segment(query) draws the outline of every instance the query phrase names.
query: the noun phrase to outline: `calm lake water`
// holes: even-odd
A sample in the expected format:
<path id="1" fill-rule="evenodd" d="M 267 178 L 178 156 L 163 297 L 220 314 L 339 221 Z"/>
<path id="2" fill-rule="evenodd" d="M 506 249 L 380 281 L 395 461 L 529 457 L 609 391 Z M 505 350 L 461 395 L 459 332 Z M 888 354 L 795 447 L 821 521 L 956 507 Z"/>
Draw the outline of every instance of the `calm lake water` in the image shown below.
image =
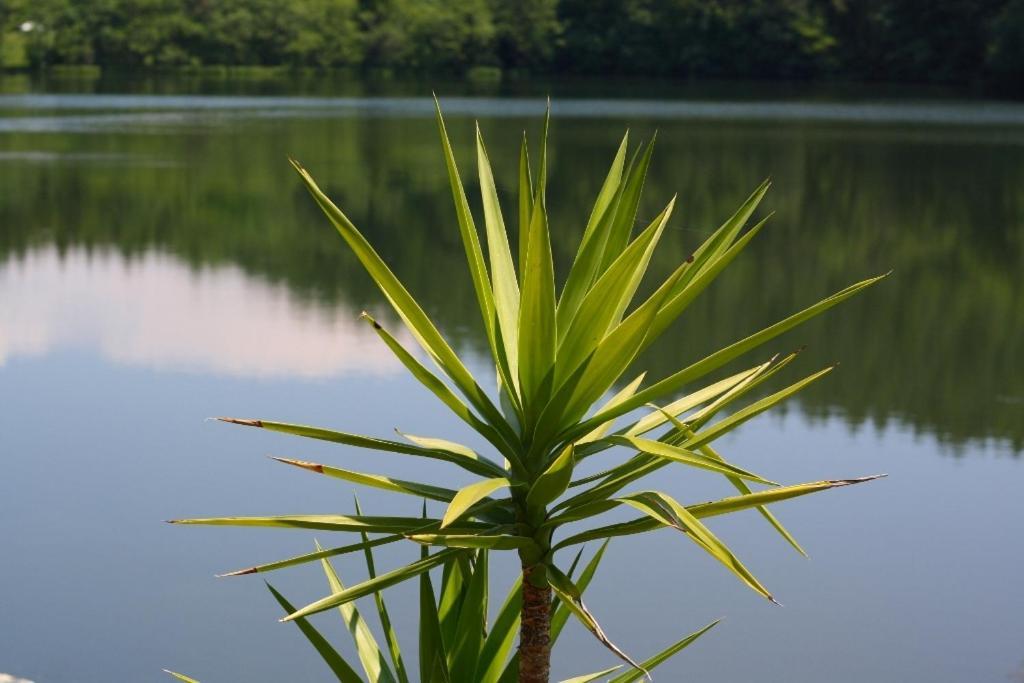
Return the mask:
<path id="1" fill-rule="evenodd" d="M 353 486 L 276 465 L 263 456 L 274 453 L 457 486 L 465 480 L 449 469 L 205 421 L 222 414 L 311 423 L 382 436 L 399 429 L 477 443 L 420 388 L 356 317 L 363 308 L 391 321 L 385 302 L 314 206 L 285 160 L 299 158 L 374 242 L 475 370 L 485 372 L 484 341 L 467 276 L 428 98 L 416 89 L 381 94 L 248 88 L 103 89 L 4 81 L 0 100 L 0 671 L 40 683 L 161 681 L 163 667 L 189 672 L 206 683 L 327 680 L 321 663 L 293 626 L 276 623 L 279 611 L 258 578 L 215 579 L 212 574 L 308 551 L 312 533 L 169 527 L 160 520 L 181 516 L 351 512 Z M 827 380 L 721 442 L 734 462 L 786 483 L 888 472 L 888 479 L 775 506 L 776 511 L 812 555 L 801 559 L 753 513 L 712 524 L 786 607 L 773 607 L 742 586 L 696 548 L 668 532 L 613 541 L 588 601 L 615 641 L 641 657 L 718 617 L 724 624 L 659 672 L 656 679 L 811 683 L 1024 681 L 1024 367 L 1024 105 L 978 101 L 802 94 L 649 92 L 631 100 L 555 87 L 549 196 L 556 260 L 568 261 L 621 132 L 659 140 L 639 217 L 651 218 L 676 191 L 680 201 L 653 268 L 668 273 L 768 175 L 775 181 L 763 210 L 777 212 L 768 229 L 642 362 L 656 378 L 861 278 L 894 269 L 885 283 L 771 345 L 770 352 L 808 345 L 792 378 L 840 359 L 842 366 Z M 509 211 L 520 131 L 538 134 L 542 97 L 468 94 L 442 99 L 470 195 L 475 194 L 472 120 L 479 118 Z M 582 629 L 572 625 L 557 645 L 555 673 L 568 677 L 615 663 Z M 663 469 L 651 484 L 691 503 L 730 493 L 715 475 Z M 327 592 L 316 566 L 268 576 L 293 602 L 305 604 Z M 415 643 L 415 590 L 410 584 L 385 593 L 401 635 Z M 364 509 L 416 514 L 418 500 L 360 490 Z M 417 551 L 388 545 L 377 563 L 395 567 Z M 503 595 L 515 563 L 496 559 L 494 589 Z M 364 576 L 358 559 L 336 563 L 349 583 Z M 317 622 L 348 646 L 335 614 Z"/>

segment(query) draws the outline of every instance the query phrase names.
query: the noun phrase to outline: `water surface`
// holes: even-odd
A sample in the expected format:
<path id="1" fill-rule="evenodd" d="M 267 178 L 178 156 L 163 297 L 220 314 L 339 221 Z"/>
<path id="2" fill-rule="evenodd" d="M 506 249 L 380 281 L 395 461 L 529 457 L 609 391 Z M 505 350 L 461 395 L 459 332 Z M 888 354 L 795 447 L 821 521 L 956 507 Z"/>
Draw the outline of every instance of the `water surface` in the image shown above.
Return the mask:
<path id="1" fill-rule="evenodd" d="M 257 579 L 214 580 L 213 573 L 303 552 L 313 543 L 306 533 L 166 527 L 159 520 L 179 516 L 351 511 L 352 486 L 280 468 L 266 453 L 311 459 L 455 486 L 464 482 L 459 471 L 205 422 L 220 413 L 304 422 L 387 436 L 395 429 L 475 441 L 415 384 L 356 316 L 365 308 L 397 330 L 385 303 L 299 185 L 285 158 L 298 157 L 373 241 L 474 369 L 487 378 L 482 340 L 427 97 L 403 96 L 67 94 L 30 88 L 0 96 L 0 633 L 0 671 L 44 683 L 159 679 L 164 666 L 215 681 L 325 680 L 324 670 L 298 634 L 276 622 L 277 608 Z M 639 657 L 719 616 L 725 623 L 661 672 L 659 680 L 864 681 L 1007 681 L 1024 667 L 1023 499 L 1024 335 L 1024 107 L 1015 104 L 946 100 L 713 97 L 559 97 L 556 90 L 549 198 L 556 260 L 563 266 L 571 257 L 607 163 L 627 125 L 634 140 L 659 137 L 639 219 L 645 224 L 678 191 L 679 205 L 652 268 L 667 274 L 767 176 L 775 183 L 759 215 L 775 212 L 768 229 L 641 362 L 657 378 L 861 278 L 893 269 L 887 282 L 748 359 L 808 344 L 791 379 L 838 360 L 843 364 L 829 379 L 723 441 L 722 450 L 739 464 L 787 483 L 888 472 L 888 480 L 780 505 L 776 511 L 812 554 L 802 560 L 752 514 L 713 525 L 786 607 L 767 605 L 687 543 L 667 532 L 613 542 L 589 601 L 611 635 Z M 457 153 L 473 201 L 472 119 L 480 119 L 506 208 L 512 209 L 518 135 L 538 132 L 543 99 L 462 96 L 444 100 Z M 582 629 L 569 628 L 559 644 L 556 673 L 568 676 L 613 663 Z M 714 475 L 663 469 L 649 484 L 693 503 L 730 492 Z M 295 602 L 310 601 L 326 591 L 314 568 L 270 577 Z M 404 585 L 386 593 L 400 630 L 413 642 L 416 596 Z M 365 508 L 415 514 L 418 501 L 360 491 Z M 398 547 L 381 552 L 380 565 L 395 566 L 415 551 Z M 363 577 L 357 561 L 337 563 L 350 583 Z M 509 559 L 495 567 L 499 593 L 514 569 Z M 345 640 L 326 614 L 325 629 Z"/>

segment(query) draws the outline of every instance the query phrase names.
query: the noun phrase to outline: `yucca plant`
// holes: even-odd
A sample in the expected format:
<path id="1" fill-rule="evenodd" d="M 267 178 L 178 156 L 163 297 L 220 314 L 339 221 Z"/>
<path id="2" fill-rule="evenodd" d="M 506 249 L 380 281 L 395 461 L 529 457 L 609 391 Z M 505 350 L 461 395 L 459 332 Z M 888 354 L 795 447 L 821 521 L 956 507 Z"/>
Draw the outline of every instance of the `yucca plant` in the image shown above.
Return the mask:
<path id="1" fill-rule="evenodd" d="M 439 518 L 321 514 L 269 517 L 189 519 L 181 523 L 298 528 L 374 534 L 382 537 L 246 570 L 250 574 L 407 539 L 436 549 L 414 563 L 383 573 L 291 612 L 283 621 L 297 620 L 339 606 L 483 550 L 517 552 L 522 566 L 518 649 L 511 661 L 519 681 L 533 683 L 549 681 L 553 602 L 555 598 L 606 647 L 639 672 L 644 668 L 611 642 L 581 598 L 581 586 L 566 573 L 560 553 L 589 541 L 670 528 L 682 533 L 760 595 L 774 602 L 771 594 L 702 520 L 753 508 L 798 552 L 801 547 L 765 506 L 770 503 L 871 479 L 842 479 L 783 486 L 728 462 L 712 446 L 713 442 L 832 371 L 829 366 L 737 409 L 737 404 L 790 364 L 798 352 L 781 354 L 713 381 L 706 379 L 732 361 L 878 282 L 884 275 L 862 281 L 646 386 L 644 374 L 617 385 L 639 354 L 652 345 L 761 230 L 767 218 L 743 230 L 770 186 L 767 180 L 645 299 L 633 302 L 673 210 L 675 198 L 637 235 L 632 234 L 654 140 L 630 154 L 626 132 L 584 227 L 581 243 L 560 291 L 556 288 L 547 211 L 547 141 L 550 113 L 545 118 L 538 166 L 533 176 L 524 133 L 519 160 L 517 269 L 483 139 L 477 126 L 476 151 L 487 250 L 486 258 L 438 105 L 437 119 L 458 225 L 497 378 L 495 392 L 485 391 L 417 302 L 351 221 L 322 191 L 300 163 L 292 162 L 310 193 L 378 286 L 416 341 L 447 381 L 430 369 L 369 315 L 363 317 L 415 378 L 486 441 L 494 453 L 482 453 L 445 439 L 403 435 L 403 442 L 328 429 L 254 419 L 221 418 L 228 422 L 348 445 L 443 461 L 472 473 L 479 480 L 459 490 L 295 460 L 283 462 L 351 482 L 446 503 L 446 512 Z M 637 481 L 668 466 L 694 468 L 724 476 L 738 492 L 732 498 L 687 505 L 658 490 L 622 491 Z M 621 462 L 589 476 L 574 477 L 575 468 L 595 455 L 620 448 L 630 454 Z M 629 521 L 601 525 L 599 516 L 623 506 L 640 514 Z M 502 672 L 461 672 L 450 680 L 497 681 Z M 712 422 L 727 407 L 727 416 Z"/>
<path id="2" fill-rule="evenodd" d="M 501 683 L 514 683 L 517 676 L 517 659 L 511 655 L 521 608 L 521 580 L 515 580 L 492 623 L 488 623 L 489 587 L 489 550 L 472 549 L 448 558 L 443 564 L 439 591 L 435 592 L 429 571 L 419 575 L 419 610 L 418 661 L 405 662 L 409 650 L 402 647 L 381 592 L 374 593 L 375 604 L 384 638 L 383 648 L 354 602 L 340 604 L 338 611 L 351 638 L 365 679 L 357 671 L 307 618 L 301 617 L 293 621 L 337 679 L 343 683 L 379 682 L 386 683 L 410 683 L 410 671 L 418 671 L 419 681 L 497 681 Z M 605 540 L 575 577 L 585 550 L 580 547 L 567 572 L 582 593 L 589 586 L 604 555 L 609 541 Z M 670 645 L 642 662 L 642 666 L 649 672 L 687 647 L 716 625 L 716 621 Z M 609 683 L 629 683 L 641 677 L 641 671 L 632 669 L 619 673 L 621 665 L 567 679 L 561 683 L 587 683 L 616 674 Z M 557 601 L 552 606 L 551 641 L 552 647 L 569 619 L 570 609 Z M 329 587 L 334 593 L 345 589 L 328 555 L 320 559 Z M 377 576 L 371 541 L 363 532 L 362 543 L 368 575 L 371 579 Z M 268 589 L 286 614 L 292 614 L 296 608 L 275 588 L 267 582 Z M 199 683 L 194 679 L 176 672 L 164 671 L 187 683 Z M 427 555 L 427 547 L 421 548 L 421 559 Z M 361 514 L 357 500 L 355 514 Z M 323 548 L 317 543 L 317 551 L 323 554 Z"/>

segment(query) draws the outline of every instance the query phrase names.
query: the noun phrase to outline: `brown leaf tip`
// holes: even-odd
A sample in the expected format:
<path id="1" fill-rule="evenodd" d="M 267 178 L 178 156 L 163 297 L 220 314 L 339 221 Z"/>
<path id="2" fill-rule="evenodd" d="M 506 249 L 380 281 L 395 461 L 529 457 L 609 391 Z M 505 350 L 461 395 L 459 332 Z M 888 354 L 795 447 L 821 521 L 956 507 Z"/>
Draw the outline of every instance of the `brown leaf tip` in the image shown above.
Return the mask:
<path id="1" fill-rule="evenodd" d="M 258 572 L 257 567 L 251 567 L 249 568 L 243 569 L 216 575 L 216 578 L 221 578 L 237 576 L 253 574 Z"/>
<path id="2" fill-rule="evenodd" d="M 863 477 L 829 481 L 834 486 L 844 486 L 857 484 L 887 477 L 887 474 L 883 473 L 883 474 L 872 475 Z"/>
<path id="3" fill-rule="evenodd" d="M 366 311 L 362 311 L 360 314 L 360 318 L 369 322 L 377 330 L 381 330 L 382 328 L 380 324 Z"/>
<path id="4" fill-rule="evenodd" d="M 323 474 L 324 470 L 324 466 L 320 464 L 311 462 L 271 456 L 273 460 L 287 464 L 303 468 L 318 473 Z"/>
<path id="5" fill-rule="evenodd" d="M 226 417 L 218 417 L 217 420 L 228 423 L 261 428 L 263 427 L 262 421 L 257 419 L 245 419 Z"/>

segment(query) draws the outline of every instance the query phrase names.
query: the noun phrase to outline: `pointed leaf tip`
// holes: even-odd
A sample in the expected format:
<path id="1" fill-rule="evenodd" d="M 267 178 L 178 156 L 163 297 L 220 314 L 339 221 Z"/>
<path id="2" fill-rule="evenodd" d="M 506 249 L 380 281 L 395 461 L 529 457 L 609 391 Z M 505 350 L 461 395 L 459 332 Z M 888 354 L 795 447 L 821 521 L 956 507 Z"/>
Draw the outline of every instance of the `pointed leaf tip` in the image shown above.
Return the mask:
<path id="1" fill-rule="evenodd" d="M 216 420 L 228 423 L 262 428 L 264 426 L 262 420 L 256 419 L 247 419 L 227 417 L 217 417 Z"/>
<path id="2" fill-rule="evenodd" d="M 224 578 L 245 575 L 253 574 L 258 572 L 257 567 L 250 567 L 245 569 L 233 571 L 215 575 L 215 578 Z"/>
<path id="3" fill-rule="evenodd" d="M 322 464 L 299 460 L 274 456 L 267 456 L 274 460 L 286 464 L 298 467 L 322 474 L 324 473 L 324 467 Z"/>
<path id="4" fill-rule="evenodd" d="M 880 473 L 882 474 L 871 475 L 862 477 L 839 480 L 830 480 L 830 483 L 835 487 L 851 485 L 888 477 L 888 473 Z"/>

